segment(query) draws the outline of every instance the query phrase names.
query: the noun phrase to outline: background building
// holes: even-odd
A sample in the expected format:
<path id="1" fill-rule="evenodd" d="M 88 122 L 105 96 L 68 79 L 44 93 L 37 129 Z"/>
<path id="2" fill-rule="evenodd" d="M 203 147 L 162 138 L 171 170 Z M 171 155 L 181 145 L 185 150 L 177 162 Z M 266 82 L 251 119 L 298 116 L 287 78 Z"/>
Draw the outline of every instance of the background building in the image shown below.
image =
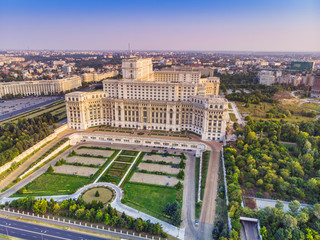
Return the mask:
<path id="1" fill-rule="evenodd" d="M 311 93 L 311 97 L 320 98 L 320 76 L 314 76 L 313 79 L 313 83 Z"/>
<path id="2" fill-rule="evenodd" d="M 7 95 L 22 95 L 27 96 L 32 95 L 36 96 L 41 95 L 46 95 L 57 94 L 69 91 L 78 88 L 82 85 L 81 76 L 75 76 L 69 78 L 53 80 L 28 81 L 16 81 L 10 82 L 0 83 L 0 97 Z"/>
<path id="3" fill-rule="evenodd" d="M 259 79 L 259 83 L 261 84 L 268 85 L 273 85 L 275 83 L 275 79 L 274 72 L 272 71 L 260 71 L 258 75 Z"/>

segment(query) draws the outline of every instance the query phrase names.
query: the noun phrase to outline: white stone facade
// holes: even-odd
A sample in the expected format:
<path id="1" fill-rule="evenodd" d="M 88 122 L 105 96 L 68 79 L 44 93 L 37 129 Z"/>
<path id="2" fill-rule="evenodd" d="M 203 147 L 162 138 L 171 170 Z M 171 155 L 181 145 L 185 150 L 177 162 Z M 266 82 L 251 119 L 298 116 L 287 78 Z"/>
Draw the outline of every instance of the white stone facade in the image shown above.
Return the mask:
<path id="1" fill-rule="evenodd" d="M 10 94 L 15 95 L 21 94 L 26 96 L 33 95 L 37 96 L 40 95 L 47 95 L 56 94 L 72 90 L 77 88 L 81 86 L 82 82 L 80 76 L 75 76 L 75 77 L 53 80 L 26 81 L 16 81 L 10 82 L 0 83 L 0 97 Z"/>
<path id="2" fill-rule="evenodd" d="M 198 79 L 196 82 L 190 82 L 190 80 L 173 82 L 165 80 L 161 81 L 155 81 L 153 72 L 145 69 L 149 66 L 151 59 L 143 62 L 147 67 L 141 67 L 145 70 L 135 70 L 140 78 L 140 80 L 131 79 L 119 80 L 106 80 L 103 82 L 104 86 L 104 91 L 90 92 L 74 92 L 66 95 L 66 103 L 69 128 L 83 130 L 93 126 L 103 125 L 150 130 L 182 131 L 186 130 L 194 132 L 200 135 L 205 140 L 222 140 L 225 135 L 226 123 L 228 111 L 228 105 L 226 99 L 218 98 L 219 86 L 219 78 Z M 129 61 L 123 61 L 130 64 L 135 61 Z M 131 71 L 126 65 L 126 71 Z"/>
<path id="3" fill-rule="evenodd" d="M 98 82 L 103 80 L 107 78 L 116 77 L 119 73 L 119 72 L 115 70 L 116 71 L 111 71 L 103 73 L 86 73 L 82 74 L 82 78 L 83 82 Z"/>

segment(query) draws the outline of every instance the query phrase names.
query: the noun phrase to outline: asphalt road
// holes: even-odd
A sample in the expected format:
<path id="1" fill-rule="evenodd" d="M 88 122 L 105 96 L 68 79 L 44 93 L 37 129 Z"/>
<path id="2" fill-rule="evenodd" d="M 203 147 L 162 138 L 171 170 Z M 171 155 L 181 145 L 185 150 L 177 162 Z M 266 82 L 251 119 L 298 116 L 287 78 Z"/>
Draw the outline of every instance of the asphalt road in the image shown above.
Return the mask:
<path id="1" fill-rule="evenodd" d="M 16 111 L 2 115 L 0 117 L 0 121 L 7 119 L 26 112 L 37 109 L 38 108 L 51 104 L 62 99 L 64 99 L 64 96 L 57 96 L 57 98 L 55 99 L 50 100 L 33 105 Z"/>
<path id="2" fill-rule="evenodd" d="M 2 234 L 11 236 L 23 239 L 30 239 L 37 240 L 35 239 L 48 240 L 57 239 L 61 240 L 61 239 L 65 240 L 70 239 L 75 240 L 79 239 L 80 240 L 86 239 L 95 240 L 109 239 L 108 238 L 104 238 L 75 232 L 71 231 L 67 231 L 49 227 L 33 224 L 23 222 L 9 219 L 5 218 L 0 218 L 0 233 Z"/>

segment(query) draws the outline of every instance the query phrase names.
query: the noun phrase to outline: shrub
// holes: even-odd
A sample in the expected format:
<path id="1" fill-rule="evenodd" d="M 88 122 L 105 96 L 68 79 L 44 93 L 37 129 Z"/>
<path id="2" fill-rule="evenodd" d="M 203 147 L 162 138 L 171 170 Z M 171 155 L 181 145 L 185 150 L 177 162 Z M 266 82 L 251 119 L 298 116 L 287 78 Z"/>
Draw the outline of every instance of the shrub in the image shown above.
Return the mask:
<path id="1" fill-rule="evenodd" d="M 53 165 L 50 165 L 47 171 L 47 173 L 53 173 L 54 171 L 54 170 L 52 166 Z"/>
<path id="2" fill-rule="evenodd" d="M 184 171 L 182 170 L 181 169 L 177 175 L 177 178 L 180 179 L 182 179 L 183 181 L 184 177 Z"/>

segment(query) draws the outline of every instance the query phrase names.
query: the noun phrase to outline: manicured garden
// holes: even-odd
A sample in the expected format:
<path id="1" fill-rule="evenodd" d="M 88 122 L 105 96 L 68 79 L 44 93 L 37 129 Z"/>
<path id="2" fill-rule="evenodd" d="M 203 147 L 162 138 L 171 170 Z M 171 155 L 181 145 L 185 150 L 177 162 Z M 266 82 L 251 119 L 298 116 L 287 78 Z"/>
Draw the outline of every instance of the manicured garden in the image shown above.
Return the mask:
<path id="1" fill-rule="evenodd" d="M 121 154 L 122 155 L 136 156 L 138 153 L 138 151 L 127 150 L 123 150 Z"/>
<path id="2" fill-rule="evenodd" d="M 123 187 L 125 194 L 124 202 L 128 205 L 148 214 L 168 222 L 169 218 L 165 216 L 164 212 L 167 204 L 168 203 L 172 204 L 177 200 L 182 202 L 182 195 L 179 190 L 173 187 L 158 186 L 149 184 L 127 182 Z"/>
<path id="3" fill-rule="evenodd" d="M 125 164 L 117 162 L 113 162 L 111 166 L 108 169 L 105 174 L 101 177 L 100 182 L 111 182 L 117 184 L 118 184 L 123 176 L 130 166 L 130 164 Z"/>
<path id="4" fill-rule="evenodd" d="M 134 158 L 134 157 L 120 156 L 115 160 L 118 162 L 126 162 L 130 163 L 133 162 Z"/>
<path id="5" fill-rule="evenodd" d="M 65 195 L 74 193 L 77 189 L 85 185 L 90 183 L 90 178 L 78 176 L 50 173 L 45 173 L 21 189 L 16 193 L 12 195 L 12 197 L 31 196 L 40 196 L 61 195 Z"/>
<path id="6" fill-rule="evenodd" d="M 92 202 L 93 200 L 100 201 L 104 203 L 108 203 L 113 199 L 115 195 L 112 189 L 110 189 L 106 187 L 94 187 L 96 188 L 92 188 L 83 193 L 82 196 L 81 196 L 84 201 L 88 203 Z"/>
<path id="7" fill-rule="evenodd" d="M 202 156 L 202 166 L 201 173 L 202 171 L 201 184 L 201 199 L 203 199 L 204 192 L 205 188 L 207 173 L 209 163 L 210 155 L 211 152 L 209 151 L 205 151 Z"/>

